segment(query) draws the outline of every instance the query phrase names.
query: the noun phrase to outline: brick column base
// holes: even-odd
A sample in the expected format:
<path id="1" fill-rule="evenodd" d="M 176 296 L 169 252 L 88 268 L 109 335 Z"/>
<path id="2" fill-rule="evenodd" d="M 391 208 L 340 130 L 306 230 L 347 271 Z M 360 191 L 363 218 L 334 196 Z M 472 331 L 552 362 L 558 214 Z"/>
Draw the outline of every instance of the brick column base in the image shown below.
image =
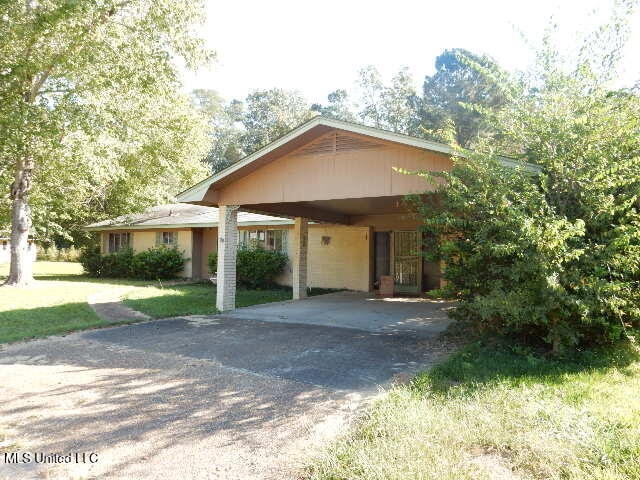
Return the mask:
<path id="1" fill-rule="evenodd" d="M 294 234 L 293 257 L 293 278 L 292 282 L 293 288 L 293 299 L 301 299 L 307 297 L 307 260 L 308 238 L 308 219 L 296 216 L 294 223 L 293 236 Z"/>
<path id="2" fill-rule="evenodd" d="M 219 205 L 218 242 L 216 308 L 222 312 L 235 309 L 236 287 L 236 260 L 238 239 L 237 218 L 237 213 L 240 206 L 232 205 Z"/>

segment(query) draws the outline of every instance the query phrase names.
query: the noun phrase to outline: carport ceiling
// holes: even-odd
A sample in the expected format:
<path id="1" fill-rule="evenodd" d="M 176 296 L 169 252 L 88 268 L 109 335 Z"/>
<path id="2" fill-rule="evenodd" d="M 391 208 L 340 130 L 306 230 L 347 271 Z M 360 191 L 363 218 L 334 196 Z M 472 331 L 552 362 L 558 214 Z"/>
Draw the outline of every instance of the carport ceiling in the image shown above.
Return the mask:
<path id="1" fill-rule="evenodd" d="M 302 216 L 314 221 L 348 224 L 352 222 L 350 217 L 371 215 L 394 214 L 405 214 L 408 210 L 403 196 L 391 196 L 387 197 L 377 197 L 342 199 L 299 202 L 243 205 L 241 209 L 270 215 L 290 217 Z"/>

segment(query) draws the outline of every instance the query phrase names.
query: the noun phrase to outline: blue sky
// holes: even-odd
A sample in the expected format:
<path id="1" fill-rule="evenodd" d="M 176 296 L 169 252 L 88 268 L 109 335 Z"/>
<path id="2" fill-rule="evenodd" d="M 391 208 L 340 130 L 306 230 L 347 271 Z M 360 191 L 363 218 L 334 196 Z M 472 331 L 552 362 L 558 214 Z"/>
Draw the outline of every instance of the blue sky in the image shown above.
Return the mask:
<path id="1" fill-rule="evenodd" d="M 312 102 L 324 101 L 327 93 L 337 88 L 352 88 L 359 69 L 364 65 L 374 64 L 387 79 L 402 66 L 409 67 L 418 87 L 424 76 L 433 72 L 434 59 L 445 48 L 460 47 L 493 56 L 500 64 L 511 70 L 525 69 L 532 60 L 532 52 L 552 18 L 559 27 L 558 44 L 562 51 L 569 53 L 578 46 L 578 39 L 610 16 L 610 0 L 518 1 L 485 0 L 481 1 L 464 0 L 433 1 L 325 0 L 316 2 L 285 0 L 260 1 L 235 0 L 225 2 L 209 1 L 207 8 L 207 23 L 202 33 L 219 57 L 210 69 L 184 73 L 185 88 L 212 88 L 228 98 L 242 98 L 252 90 L 274 86 L 299 90 Z M 632 85 L 640 76 L 640 10 L 630 20 L 633 32 L 626 51 L 618 86 Z"/>

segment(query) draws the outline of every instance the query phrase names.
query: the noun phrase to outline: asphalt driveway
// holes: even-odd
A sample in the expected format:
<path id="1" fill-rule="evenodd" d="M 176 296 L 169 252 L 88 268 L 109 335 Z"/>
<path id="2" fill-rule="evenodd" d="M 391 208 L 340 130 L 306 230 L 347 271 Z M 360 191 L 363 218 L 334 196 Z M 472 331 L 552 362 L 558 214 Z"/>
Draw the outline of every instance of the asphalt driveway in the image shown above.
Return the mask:
<path id="1" fill-rule="evenodd" d="M 185 478 L 245 479 L 250 478 L 295 478 L 306 458 L 339 430 L 361 404 L 395 379 L 428 366 L 448 350 L 435 333 L 418 335 L 407 332 L 253 320 L 242 318 L 195 316 L 92 331 L 7 346 L 0 351 L 0 432 L 4 432 L 3 450 L 52 453 L 97 452 L 97 463 L 0 465 L 0 477 L 17 478 Z"/>

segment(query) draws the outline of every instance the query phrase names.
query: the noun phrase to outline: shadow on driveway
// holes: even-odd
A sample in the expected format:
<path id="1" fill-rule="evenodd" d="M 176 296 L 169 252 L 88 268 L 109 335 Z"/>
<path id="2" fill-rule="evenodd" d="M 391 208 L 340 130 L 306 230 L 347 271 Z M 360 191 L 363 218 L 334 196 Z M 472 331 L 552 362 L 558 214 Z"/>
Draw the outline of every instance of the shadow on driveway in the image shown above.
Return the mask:
<path id="1" fill-rule="evenodd" d="M 98 452 L 98 464 L 44 467 L 51 478 L 70 475 L 106 478 L 291 478 L 307 454 L 324 439 L 329 438 L 358 405 L 399 373 L 412 372 L 427 366 L 448 350 L 437 340 L 397 333 L 207 317 L 187 317 L 99 330 L 8 346 L 0 354 L 0 415 L 9 440 L 19 442 L 23 450 L 51 452 Z M 41 467 L 15 466 L 21 477 L 44 474 Z"/>

